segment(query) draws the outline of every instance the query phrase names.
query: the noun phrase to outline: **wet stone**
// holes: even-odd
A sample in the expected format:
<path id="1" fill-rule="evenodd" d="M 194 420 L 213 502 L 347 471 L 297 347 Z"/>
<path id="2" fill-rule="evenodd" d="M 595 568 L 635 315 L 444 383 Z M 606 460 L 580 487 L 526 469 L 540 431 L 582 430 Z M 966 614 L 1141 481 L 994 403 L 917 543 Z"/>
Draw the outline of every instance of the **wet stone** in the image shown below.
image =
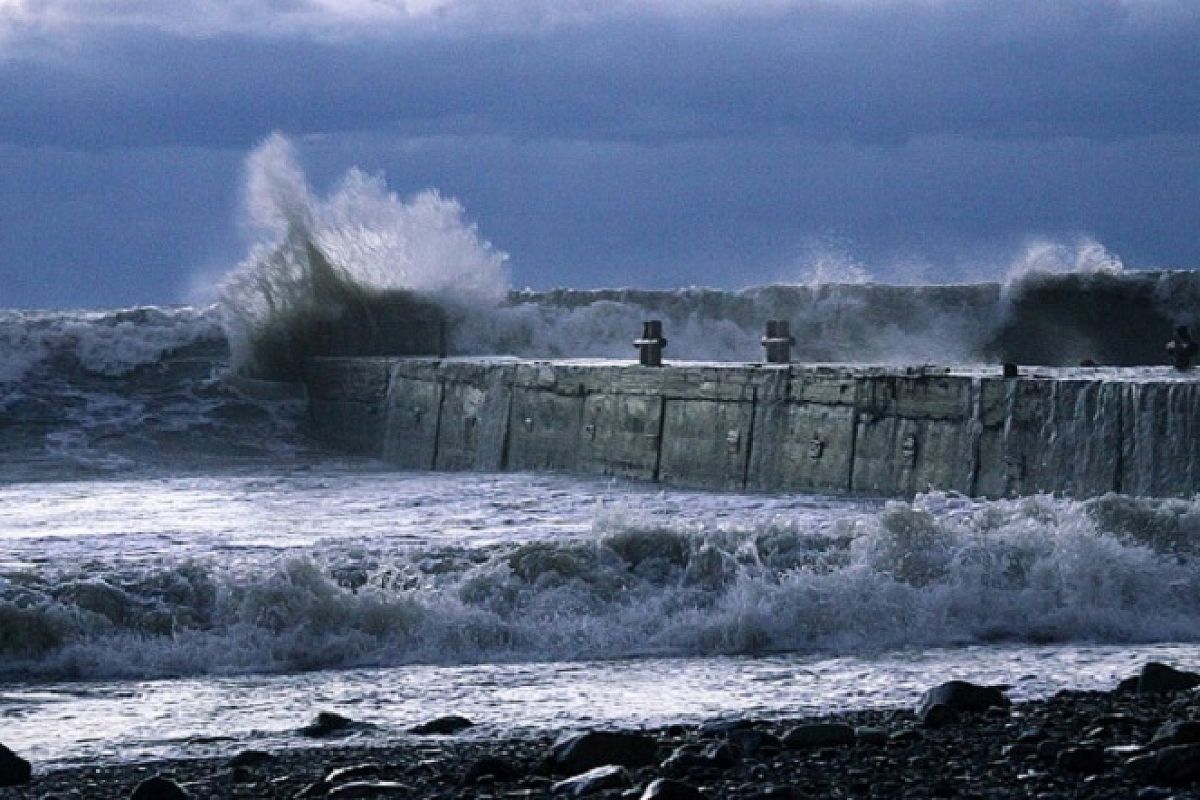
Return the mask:
<path id="1" fill-rule="evenodd" d="M 1050 762 L 1055 762 L 1065 746 L 1061 742 L 1052 740 L 1047 740 L 1037 744 L 1037 754 L 1040 759 Z"/>
<path id="2" fill-rule="evenodd" d="M 231 783 L 240 784 L 253 783 L 256 779 L 255 773 L 251 768 L 243 766 L 238 766 L 231 769 L 229 775 Z"/>
<path id="3" fill-rule="evenodd" d="M 1138 678 L 1137 691 L 1141 694 L 1149 694 L 1184 691 L 1200 686 L 1200 674 L 1192 672 L 1182 671 L 1158 662 L 1150 662 L 1144 665 Z"/>
<path id="4" fill-rule="evenodd" d="M 927 728 L 936 729 L 957 724 L 961 718 L 959 712 L 946 704 L 935 704 L 924 709 L 919 715 L 920 722 Z"/>
<path id="5" fill-rule="evenodd" d="M 1152 783 L 1174 786 L 1200 781 L 1200 744 L 1169 746 L 1158 752 L 1150 776 Z"/>
<path id="6" fill-rule="evenodd" d="M 404 784 L 392 781 L 355 781 L 336 786 L 328 792 L 327 797 L 331 800 L 371 800 L 375 798 L 398 798 L 410 796 L 410 787 Z"/>
<path id="7" fill-rule="evenodd" d="M 1141 755 L 1146 754 L 1147 748 L 1141 745 L 1113 745 L 1104 748 L 1106 757 L 1121 761 L 1125 761 L 1131 758 Z"/>
<path id="8" fill-rule="evenodd" d="M 382 770 L 379 764 L 366 763 L 332 769 L 324 778 L 327 784 L 337 784 L 374 778 L 379 776 Z"/>
<path id="9" fill-rule="evenodd" d="M 1140 789 L 1135 796 L 1135 800 L 1168 800 L 1172 794 L 1171 790 L 1161 787 L 1157 787 L 1151 786 Z"/>
<path id="10" fill-rule="evenodd" d="M 229 760 L 229 767 L 258 767 L 273 762 L 276 756 L 264 751 L 251 749 L 242 751 Z"/>
<path id="11" fill-rule="evenodd" d="M 652 738 L 643 734 L 619 731 L 591 731 L 564 738 L 554 745 L 552 756 L 553 767 L 560 773 L 575 774 L 600 766 L 614 764 L 629 767 L 647 766 L 655 762 L 657 757 L 657 742 Z"/>
<path id="12" fill-rule="evenodd" d="M 753 720 L 741 718 L 735 719 L 721 719 L 708 721 L 699 726 L 699 733 L 710 736 L 717 735 L 728 735 L 736 731 L 740 731 L 754 728 L 754 724 Z"/>
<path id="13" fill-rule="evenodd" d="M 180 786 L 175 781 L 163 776 L 153 776 L 142 781 L 138 784 L 130 795 L 129 800 L 188 800 L 191 796 Z"/>
<path id="14" fill-rule="evenodd" d="M 887 730 L 881 727 L 869 726 L 858 726 L 854 731 L 856 741 L 861 744 L 875 746 L 881 746 L 887 744 L 889 737 Z"/>
<path id="15" fill-rule="evenodd" d="M 795 749 L 803 749 L 827 747 L 836 747 L 852 745 L 855 740 L 854 728 L 844 723 L 811 723 L 793 727 L 782 737 L 782 743 L 786 748 Z"/>
<path id="16" fill-rule="evenodd" d="M 1037 747 L 1031 743 L 1017 742 L 1017 743 L 1006 745 L 1001 749 L 1001 754 L 1012 761 L 1023 761 L 1037 756 Z"/>
<path id="17" fill-rule="evenodd" d="M 737 750 L 728 743 L 715 743 L 706 748 L 702 756 L 702 762 L 705 766 L 717 769 L 728 769 L 736 766 L 742 760 Z"/>
<path id="18" fill-rule="evenodd" d="M 32 775 L 32 768 L 30 762 L 22 758 L 4 745 L 0 743 L 0 786 L 17 786 L 30 782 Z"/>
<path id="19" fill-rule="evenodd" d="M 1143 780 L 1147 779 L 1153 774 L 1158 757 L 1154 754 L 1143 754 L 1126 759 L 1122 764 L 1120 771 L 1122 775 L 1135 780 Z"/>
<path id="20" fill-rule="evenodd" d="M 1059 768 L 1065 771 L 1090 775 L 1102 772 L 1105 767 L 1105 759 L 1103 750 L 1096 747 L 1068 747 L 1058 754 L 1056 763 Z"/>
<path id="21" fill-rule="evenodd" d="M 703 749 L 699 744 L 688 744 L 676 748 L 667 759 L 663 761 L 660 767 L 664 774 L 671 776 L 681 776 L 689 773 L 701 765 Z"/>
<path id="22" fill-rule="evenodd" d="M 409 733 L 420 735 L 451 735 L 474 726 L 472 721 L 462 716 L 456 715 L 448 715 L 420 724 L 409 729 Z"/>
<path id="23" fill-rule="evenodd" d="M 1200 743 L 1200 721 L 1192 720 L 1168 722 L 1159 727 L 1151 742 L 1151 747 L 1161 747 L 1173 745 L 1194 744 Z"/>
<path id="24" fill-rule="evenodd" d="M 1036 744 L 1047 739 L 1048 735 L 1044 729 L 1039 728 L 1022 730 L 1016 738 L 1016 742 Z"/>
<path id="25" fill-rule="evenodd" d="M 472 763 L 464 776 L 463 783 L 468 784 L 476 783 L 485 777 L 490 777 L 496 781 L 507 781 L 512 780 L 520 776 L 521 772 L 515 765 L 502 758 L 491 756 L 485 756 Z"/>
<path id="26" fill-rule="evenodd" d="M 926 691 L 919 700 L 916 710 L 917 716 L 923 720 L 929 710 L 939 705 L 946 706 L 959 713 L 981 713 L 993 708 L 1007 708 L 1012 704 L 999 687 L 979 685 L 965 681 L 955 680 L 943 683 Z"/>
<path id="27" fill-rule="evenodd" d="M 582 797 L 617 788 L 623 788 L 629 786 L 632 782 L 632 778 L 626 769 L 618 765 L 612 764 L 594 768 L 583 773 L 555 783 L 551 788 L 552 794 L 573 797 Z"/>
<path id="28" fill-rule="evenodd" d="M 323 780 L 319 780 L 306 785 L 297 796 L 302 799 L 324 797 L 328 792 L 330 787 L 328 783 Z"/>
<path id="29" fill-rule="evenodd" d="M 318 713 L 317 717 L 309 724 L 299 729 L 300 735 L 312 738 L 319 738 L 347 733 L 355 727 L 356 723 L 351 719 L 336 713 L 323 711 Z"/>
<path id="30" fill-rule="evenodd" d="M 704 794 L 694 787 L 681 781 L 660 778 L 655 780 L 648 785 L 640 796 L 640 800 L 704 800 Z"/>

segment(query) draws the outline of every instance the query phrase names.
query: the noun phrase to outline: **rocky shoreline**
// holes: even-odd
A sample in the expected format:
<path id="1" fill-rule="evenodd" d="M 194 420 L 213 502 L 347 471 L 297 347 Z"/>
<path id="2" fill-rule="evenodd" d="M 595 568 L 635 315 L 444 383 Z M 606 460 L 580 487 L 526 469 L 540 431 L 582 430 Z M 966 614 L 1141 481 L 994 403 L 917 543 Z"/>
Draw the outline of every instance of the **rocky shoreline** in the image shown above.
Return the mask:
<path id="1" fill-rule="evenodd" d="M 1139 800 L 1200 799 L 1200 675 L 1149 663 L 1140 674 L 1108 692 L 1064 691 L 1046 699 L 1011 705 L 1000 689 L 952 681 L 929 690 L 914 710 L 863 711 L 801 720 L 721 719 L 704 724 L 635 731 L 587 731 L 563 738 L 481 739 L 460 735 L 471 723 L 459 717 L 444 717 L 414 731 L 413 739 L 384 747 L 354 746 L 341 737 L 356 724 L 336 715 L 323 715 L 297 733 L 323 742 L 318 746 L 272 752 L 246 751 L 231 759 L 202 759 L 66 769 L 28 777 L 19 757 L 0 746 L 0 785 L 0 800 L 74 798 L 161 800 L 235 798 L 466 798 L 587 797 L 638 800 L 691 800 L 698 798 L 1135 798 Z"/>

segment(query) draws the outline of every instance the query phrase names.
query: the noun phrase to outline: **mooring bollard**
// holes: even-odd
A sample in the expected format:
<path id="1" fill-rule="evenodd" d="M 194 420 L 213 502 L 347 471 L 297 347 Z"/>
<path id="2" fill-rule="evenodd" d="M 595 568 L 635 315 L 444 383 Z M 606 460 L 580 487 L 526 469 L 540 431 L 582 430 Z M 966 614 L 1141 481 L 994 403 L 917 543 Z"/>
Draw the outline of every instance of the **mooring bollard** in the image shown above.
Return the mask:
<path id="1" fill-rule="evenodd" d="M 649 320 L 643 322 L 643 328 L 642 337 L 634 341 L 634 346 L 639 349 L 639 363 L 644 366 L 662 367 L 662 351 L 667 345 L 667 339 L 662 336 L 663 328 L 661 320 Z"/>
<path id="2" fill-rule="evenodd" d="M 790 324 L 788 320 L 768 320 L 766 324 L 766 334 L 761 340 L 762 345 L 766 348 L 766 362 L 773 364 L 786 364 L 791 362 L 791 346 L 795 344 L 795 339 L 790 333 Z"/>
<path id="3" fill-rule="evenodd" d="M 1192 359 L 1197 355 L 1198 345 L 1191 337 L 1187 326 L 1179 325 L 1176 329 L 1175 336 L 1166 344 L 1166 350 L 1169 358 L 1176 369 L 1181 371 L 1190 369 Z"/>

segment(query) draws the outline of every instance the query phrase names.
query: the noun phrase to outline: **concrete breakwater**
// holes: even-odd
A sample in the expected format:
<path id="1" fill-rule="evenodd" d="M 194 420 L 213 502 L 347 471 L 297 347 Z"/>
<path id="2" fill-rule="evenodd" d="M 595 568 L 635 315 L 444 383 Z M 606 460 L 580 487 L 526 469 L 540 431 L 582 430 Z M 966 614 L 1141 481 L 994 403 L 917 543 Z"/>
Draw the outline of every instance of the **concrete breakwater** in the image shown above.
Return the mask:
<path id="1" fill-rule="evenodd" d="M 405 469 L 563 471 L 619 476 L 695 488 L 902 496 L 933 489 L 994 498 L 1050 491 L 1083 498 L 1112 491 L 1145 496 L 1189 496 L 1200 490 L 1200 376 L 1163 368 L 1119 369 L 1035 369 L 1007 379 L 996 369 L 912 368 L 792 364 L 674 363 L 660 369 L 612 361 L 533 361 L 503 358 L 462 359 L 358 357 L 311 359 L 305 366 L 310 418 L 316 436 L 342 449 L 376 456 Z"/>

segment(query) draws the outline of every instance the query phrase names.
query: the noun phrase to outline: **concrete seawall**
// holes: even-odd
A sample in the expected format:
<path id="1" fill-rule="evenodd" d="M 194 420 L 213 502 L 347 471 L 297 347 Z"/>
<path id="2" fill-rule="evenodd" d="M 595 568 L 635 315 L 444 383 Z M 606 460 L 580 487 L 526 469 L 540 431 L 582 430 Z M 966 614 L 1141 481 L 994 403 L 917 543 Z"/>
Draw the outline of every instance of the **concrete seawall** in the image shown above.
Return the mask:
<path id="1" fill-rule="evenodd" d="M 311 359 L 305 367 L 311 422 L 317 437 L 339 448 L 379 457 L 402 468 L 449 470 L 551 470 L 619 476 L 694 488 L 902 496 L 934 488 L 991 497 L 1050 492 L 1082 497 L 1116 491 L 1135 495 L 1188 496 L 1200 491 L 1200 376 L 1164 368 L 1027 370 L 1019 378 L 1002 378 L 997 370 L 841 366 L 675 363 L 663 368 L 640 367 L 623 362 L 359 357 Z"/>

